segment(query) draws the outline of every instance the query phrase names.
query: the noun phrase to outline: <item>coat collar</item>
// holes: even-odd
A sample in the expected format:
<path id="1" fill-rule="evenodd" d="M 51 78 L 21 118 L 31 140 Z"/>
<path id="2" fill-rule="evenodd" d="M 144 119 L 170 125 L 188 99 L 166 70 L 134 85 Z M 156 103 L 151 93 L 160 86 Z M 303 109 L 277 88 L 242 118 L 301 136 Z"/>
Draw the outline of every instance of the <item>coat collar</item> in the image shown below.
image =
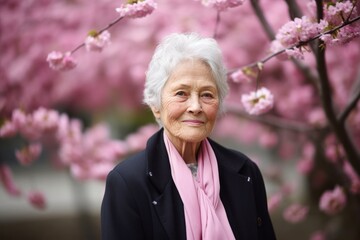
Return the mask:
<path id="1" fill-rule="evenodd" d="M 163 137 L 163 128 L 162 128 L 157 132 L 148 140 L 146 150 L 147 164 L 148 162 L 147 172 L 150 177 L 151 181 L 158 191 L 160 193 L 162 193 L 167 185 L 171 178 L 171 171 L 168 156 Z M 239 159 L 235 152 L 222 146 L 209 138 L 209 141 L 215 153 L 218 162 L 219 168 L 228 171 L 232 172 L 239 173 L 241 169 L 245 162 L 245 159 Z"/>

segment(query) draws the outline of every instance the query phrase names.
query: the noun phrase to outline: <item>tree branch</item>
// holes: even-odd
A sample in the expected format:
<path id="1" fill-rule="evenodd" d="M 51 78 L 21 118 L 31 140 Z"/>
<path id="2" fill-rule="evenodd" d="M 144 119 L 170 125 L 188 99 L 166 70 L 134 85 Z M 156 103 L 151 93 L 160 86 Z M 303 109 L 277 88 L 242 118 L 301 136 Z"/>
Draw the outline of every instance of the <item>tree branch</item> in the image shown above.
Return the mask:
<path id="1" fill-rule="evenodd" d="M 250 115 L 247 113 L 238 109 L 239 108 L 235 106 L 227 103 L 226 108 L 227 112 L 233 113 L 243 118 L 245 118 L 249 120 L 258 122 L 275 128 L 288 130 L 298 132 L 307 133 L 312 132 L 318 130 L 320 131 L 322 129 L 317 129 L 310 126 L 310 125 L 286 119 L 280 118 L 275 116 L 265 115 L 267 116 L 261 115 L 263 116 Z"/>
<path id="2" fill-rule="evenodd" d="M 303 15 L 299 7 L 296 2 L 297 1 L 291 0 L 285 0 L 288 6 L 289 10 L 289 14 L 291 19 L 295 19 L 294 18 L 303 16 Z"/>
<path id="3" fill-rule="evenodd" d="M 316 57 L 317 67 L 320 79 L 320 90 L 320 96 L 325 113 L 331 127 L 340 143 L 341 143 L 345 151 L 348 160 L 356 172 L 360 175 L 360 157 L 356 149 L 347 132 L 344 124 L 340 124 L 337 119 L 333 106 L 332 97 L 331 92 L 332 94 L 330 83 L 329 81 L 327 68 L 325 58 L 325 48 L 321 48 L 319 45 L 323 43 L 320 41 L 318 44 L 318 49 Z M 322 18 L 322 0 L 316 0 L 317 7 L 318 19 Z"/>
<path id="4" fill-rule="evenodd" d="M 111 22 L 106 26 L 102 28 L 102 29 L 98 31 L 98 34 L 100 34 L 106 30 L 107 30 L 117 23 L 125 17 L 123 17 L 122 16 L 117 18 Z M 71 49 L 71 54 L 72 54 L 81 48 L 85 46 L 85 45 L 84 41 L 83 43 L 79 45 L 72 50 Z"/>
<path id="5" fill-rule="evenodd" d="M 251 0 L 251 4 L 254 11 L 260 22 L 262 27 L 270 40 L 274 40 L 275 38 L 275 34 L 273 30 L 266 19 L 264 15 L 264 10 L 263 12 L 259 5 L 258 0 Z"/>
<path id="6" fill-rule="evenodd" d="M 216 22 L 215 25 L 213 37 L 215 39 L 217 39 L 218 35 L 218 29 L 220 22 L 220 15 L 221 11 L 217 10 Z"/>
<path id="7" fill-rule="evenodd" d="M 360 97 L 360 88 L 358 85 L 357 89 L 354 90 L 356 91 L 352 96 L 348 104 L 340 115 L 339 114 L 338 120 L 339 124 L 345 124 L 346 119 L 351 112 L 356 106 L 358 101 L 359 101 Z"/>

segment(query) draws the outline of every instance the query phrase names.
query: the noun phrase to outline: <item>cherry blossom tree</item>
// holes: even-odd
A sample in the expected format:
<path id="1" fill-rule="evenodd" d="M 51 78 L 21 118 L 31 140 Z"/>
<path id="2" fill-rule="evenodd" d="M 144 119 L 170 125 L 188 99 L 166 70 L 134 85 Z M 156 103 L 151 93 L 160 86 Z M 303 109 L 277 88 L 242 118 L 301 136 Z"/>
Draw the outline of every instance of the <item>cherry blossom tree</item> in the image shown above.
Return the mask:
<path id="1" fill-rule="evenodd" d="M 35 208 L 46 208 L 46 197 L 41 194 L 41 188 L 24 194 L 13 179 L 9 161 L 16 160 L 22 167 L 30 167 L 40 156 L 59 167 L 67 168 L 76 179 L 104 179 L 109 170 L 126 155 L 144 148 L 146 140 L 157 129 L 148 110 L 141 104 L 145 72 L 156 44 L 168 33 L 194 31 L 217 39 L 223 51 L 231 90 L 225 104 L 228 113 L 219 120 L 213 137 L 231 139 L 245 146 L 256 145 L 268 153 L 272 160 L 257 160 L 267 178 L 275 187 L 268 193 L 269 207 L 273 214 L 283 211 L 280 215 L 291 224 L 302 224 L 313 211 L 330 217 L 321 229 L 315 229 L 309 239 L 323 239 L 334 231 L 341 234 L 347 218 L 359 219 L 359 214 L 352 210 L 360 208 L 360 70 L 360 50 L 359 46 L 360 24 L 359 1 L 318 0 L 314 1 L 228 0 L 172 0 L 88 1 L 80 0 L 66 1 L 44 0 L 14 1 L 4 0 L 0 9 L 1 38 L 0 81 L 0 139 L 4 144 L 15 139 L 16 147 L 1 155 L 0 164 L 0 179 L 7 192 L 14 197 L 26 197 Z M 289 185 L 283 165 L 293 164 L 292 170 L 305 179 L 308 199 L 293 198 L 301 187 Z M 145 120 L 132 125 L 134 133 L 123 130 L 124 118 Z M 344 220 L 336 225 L 337 230 L 329 229 L 336 215 Z M 353 234 L 359 237 L 360 233 L 355 230 Z M 129 118 L 129 112 L 136 117 Z"/>

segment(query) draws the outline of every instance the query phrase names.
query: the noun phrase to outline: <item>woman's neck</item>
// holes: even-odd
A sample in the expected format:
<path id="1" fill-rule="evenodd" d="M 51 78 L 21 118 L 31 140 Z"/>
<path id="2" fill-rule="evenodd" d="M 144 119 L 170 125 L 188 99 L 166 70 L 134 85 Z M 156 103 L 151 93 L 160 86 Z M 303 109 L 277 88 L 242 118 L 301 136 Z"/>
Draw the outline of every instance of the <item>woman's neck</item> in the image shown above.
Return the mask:
<path id="1" fill-rule="evenodd" d="M 180 155 L 184 160 L 186 164 L 195 163 L 197 162 L 197 154 L 200 147 L 201 142 L 195 142 L 197 143 L 184 141 L 183 140 L 176 138 L 172 138 L 167 134 L 168 137 L 172 144 L 173 144 Z"/>
<path id="2" fill-rule="evenodd" d="M 186 163 L 186 164 L 195 163 L 197 162 L 197 154 L 199 149 L 200 143 L 182 142 L 178 148 L 175 144 L 175 146 L 178 151 Z"/>

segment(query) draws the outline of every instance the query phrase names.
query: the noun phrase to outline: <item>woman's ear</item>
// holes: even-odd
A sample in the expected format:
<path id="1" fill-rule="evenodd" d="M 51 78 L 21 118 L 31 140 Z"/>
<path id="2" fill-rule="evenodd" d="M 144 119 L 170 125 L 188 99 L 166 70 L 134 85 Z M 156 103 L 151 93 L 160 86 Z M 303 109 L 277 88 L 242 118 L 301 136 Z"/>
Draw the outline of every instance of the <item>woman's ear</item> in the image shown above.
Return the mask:
<path id="1" fill-rule="evenodd" d="M 151 106 L 151 109 L 155 118 L 158 119 L 160 119 L 160 111 L 157 107 Z"/>

